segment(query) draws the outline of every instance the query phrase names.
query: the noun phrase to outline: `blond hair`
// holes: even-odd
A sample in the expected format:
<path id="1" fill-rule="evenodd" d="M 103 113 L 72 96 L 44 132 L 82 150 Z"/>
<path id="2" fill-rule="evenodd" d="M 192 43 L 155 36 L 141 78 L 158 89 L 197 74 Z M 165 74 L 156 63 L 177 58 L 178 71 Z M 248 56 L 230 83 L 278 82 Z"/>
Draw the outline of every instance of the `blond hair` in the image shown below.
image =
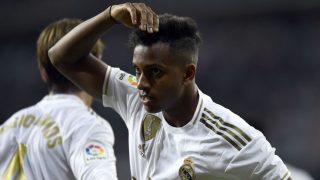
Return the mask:
<path id="1" fill-rule="evenodd" d="M 80 89 L 71 82 L 68 79 L 58 72 L 52 64 L 48 56 L 48 50 L 60 39 L 71 30 L 83 21 L 79 19 L 63 19 L 52 23 L 47 26 L 40 34 L 37 41 L 37 58 L 38 64 L 44 68 L 46 72 L 48 77 L 47 84 L 50 91 L 58 92 L 62 93 L 67 91 L 69 92 L 80 91 Z M 94 46 L 91 51 L 92 54 L 96 56 L 102 56 L 104 46 L 101 40 L 99 39 Z"/>

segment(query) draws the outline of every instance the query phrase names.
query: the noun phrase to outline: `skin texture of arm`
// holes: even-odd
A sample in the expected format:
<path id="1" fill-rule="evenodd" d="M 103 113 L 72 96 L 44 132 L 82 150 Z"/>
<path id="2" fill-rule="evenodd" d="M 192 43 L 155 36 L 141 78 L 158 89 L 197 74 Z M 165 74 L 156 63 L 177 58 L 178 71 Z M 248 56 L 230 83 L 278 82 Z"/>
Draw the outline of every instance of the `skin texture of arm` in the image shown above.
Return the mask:
<path id="1" fill-rule="evenodd" d="M 111 28 L 114 24 L 119 23 L 131 28 L 138 28 L 149 33 L 158 32 L 159 22 L 157 15 L 151 10 L 151 8 L 142 3 L 123 3 L 125 4 L 114 5 L 109 7 L 105 10 L 97 15 L 85 21 L 76 27 L 57 42 L 48 52 L 50 59 L 54 66 L 63 74 L 74 83 L 94 97 L 98 99 L 102 99 L 102 92 L 106 69 L 109 66 L 99 59 L 90 54 L 91 49 L 94 45 L 98 38 L 100 38 L 104 32 Z"/>

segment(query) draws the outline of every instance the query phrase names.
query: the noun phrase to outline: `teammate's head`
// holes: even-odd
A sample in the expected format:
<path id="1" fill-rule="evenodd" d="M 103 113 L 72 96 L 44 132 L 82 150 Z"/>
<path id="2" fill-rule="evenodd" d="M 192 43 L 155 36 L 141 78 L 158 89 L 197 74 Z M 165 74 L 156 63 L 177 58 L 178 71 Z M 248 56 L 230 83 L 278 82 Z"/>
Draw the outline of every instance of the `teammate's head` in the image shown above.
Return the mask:
<path id="1" fill-rule="evenodd" d="M 158 112 L 162 110 L 167 110 L 174 109 L 184 97 L 186 97 L 190 91 L 190 88 L 194 88 L 194 82 L 199 48 L 201 40 L 195 21 L 187 17 L 180 17 L 167 14 L 159 15 L 159 32 L 153 33 L 152 34 L 138 30 L 134 30 L 129 37 L 129 44 L 134 48 L 133 57 L 133 63 L 136 69 L 138 85 L 146 110 L 150 112 Z"/>
<path id="2" fill-rule="evenodd" d="M 63 19 L 52 23 L 47 26 L 40 34 L 37 41 L 37 59 L 42 78 L 46 83 L 50 92 L 57 93 L 76 93 L 81 90 L 71 82 L 57 71 L 53 65 L 52 65 L 48 56 L 48 50 L 62 37 L 76 26 L 82 22 L 81 20 L 77 19 Z M 102 56 L 103 49 L 103 45 L 101 41 L 102 40 L 98 40 L 91 52 L 91 53 L 97 57 Z"/>

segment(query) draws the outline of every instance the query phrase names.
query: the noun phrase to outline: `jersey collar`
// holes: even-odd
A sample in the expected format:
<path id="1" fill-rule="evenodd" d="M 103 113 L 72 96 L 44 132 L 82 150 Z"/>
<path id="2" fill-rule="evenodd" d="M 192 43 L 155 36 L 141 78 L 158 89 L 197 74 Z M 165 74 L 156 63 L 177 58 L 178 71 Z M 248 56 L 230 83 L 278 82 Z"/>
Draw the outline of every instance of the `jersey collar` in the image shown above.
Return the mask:
<path id="1" fill-rule="evenodd" d="M 72 100 L 77 102 L 78 103 L 85 105 L 83 101 L 77 96 L 72 94 L 50 94 L 46 95 L 43 99 L 43 101 L 61 100 Z"/>
<path id="2" fill-rule="evenodd" d="M 167 122 L 164 117 L 162 113 L 161 114 L 163 120 L 162 123 L 165 130 L 169 132 L 176 133 L 184 133 L 194 128 L 194 126 L 199 120 L 201 112 L 203 108 L 203 94 L 198 87 L 199 98 L 196 110 L 191 120 L 187 124 L 182 127 L 174 127 L 167 123 Z"/>

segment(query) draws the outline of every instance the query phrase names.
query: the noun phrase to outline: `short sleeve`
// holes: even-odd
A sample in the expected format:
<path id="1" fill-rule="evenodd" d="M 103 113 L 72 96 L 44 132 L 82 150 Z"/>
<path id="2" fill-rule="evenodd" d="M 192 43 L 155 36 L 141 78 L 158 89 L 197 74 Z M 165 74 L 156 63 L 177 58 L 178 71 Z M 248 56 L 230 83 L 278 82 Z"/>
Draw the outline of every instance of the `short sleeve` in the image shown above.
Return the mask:
<path id="1" fill-rule="evenodd" d="M 76 128 L 71 138 L 69 138 L 68 143 L 67 156 L 69 156 L 69 163 L 74 174 L 77 179 L 82 180 L 90 179 L 91 180 L 100 180 L 106 179 L 115 180 L 117 179 L 116 166 L 116 160 L 113 148 L 114 140 L 114 135 L 112 130 L 109 124 L 102 125 L 97 123 L 86 124 L 82 124 L 80 127 Z"/>
<path id="2" fill-rule="evenodd" d="M 18 146 L 18 143 L 16 139 L 14 130 L 8 128 L 13 126 L 13 117 L 10 118 L 10 119 L 6 121 L 3 125 L 0 126 L 0 176 L 3 175 L 3 174 L 11 160 L 14 152 L 15 152 Z"/>
<path id="3" fill-rule="evenodd" d="M 275 154 L 275 150 L 265 138 L 263 135 L 254 139 L 245 147 L 234 157 L 228 166 L 226 170 L 228 174 L 231 174 L 242 179 L 277 180 L 281 179 L 286 180 L 290 180 L 290 173 L 285 165 L 281 159 Z"/>
<path id="4" fill-rule="evenodd" d="M 134 104 L 133 100 L 137 100 L 138 95 L 137 86 L 137 82 L 135 76 L 123 71 L 118 68 L 114 68 L 109 66 L 106 72 L 106 74 L 103 89 L 103 98 L 102 96 L 103 105 L 107 107 L 110 107 L 116 111 L 121 117 L 125 122 L 127 125 L 128 123 L 128 110 L 129 106 L 134 106 Z"/>

